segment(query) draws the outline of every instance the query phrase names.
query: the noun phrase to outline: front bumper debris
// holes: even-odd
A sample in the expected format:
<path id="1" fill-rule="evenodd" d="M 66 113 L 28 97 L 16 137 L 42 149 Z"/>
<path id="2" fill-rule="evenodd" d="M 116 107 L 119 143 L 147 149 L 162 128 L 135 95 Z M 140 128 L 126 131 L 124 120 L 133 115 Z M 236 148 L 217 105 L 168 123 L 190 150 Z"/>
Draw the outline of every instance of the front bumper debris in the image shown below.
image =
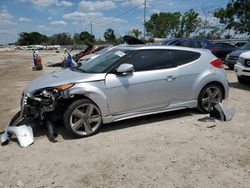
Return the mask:
<path id="1" fill-rule="evenodd" d="M 33 130 L 32 130 L 31 126 L 28 125 L 14 126 L 13 127 L 8 124 L 5 129 L 5 131 L 1 136 L 1 141 L 2 145 L 8 144 L 9 141 L 12 134 L 13 136 L 13 134 L 17 137 L 19 145 L 22 147 L 26 147 L 30 145 L 34 142 Z"/>

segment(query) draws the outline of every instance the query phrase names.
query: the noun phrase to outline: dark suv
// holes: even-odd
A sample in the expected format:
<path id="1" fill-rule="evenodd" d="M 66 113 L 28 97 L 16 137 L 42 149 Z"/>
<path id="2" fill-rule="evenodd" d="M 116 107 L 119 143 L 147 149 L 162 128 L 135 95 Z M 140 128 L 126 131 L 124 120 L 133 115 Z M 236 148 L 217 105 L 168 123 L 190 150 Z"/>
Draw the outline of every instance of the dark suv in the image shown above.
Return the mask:
<path id="1" fill-rule="evenodd" d="M 175 39 L 171 39 L 159 42 L 162 45 L 166 45 L 181 46 L 186 47 L 199 48 L 208 49 L 212 51 L 214 53 L 216 52 L 216 48 L 214 44 L 211 43 L 208 39 L 198 38 L 173 38 Z"/>
<path id="2" fill-rule="evenodd" d="M 234 65 L 235 65 L 239 57 L 242 53 L 250 50 L 250 42 L 247 43 L 247 44 L 237 50 L 234 51 L 227 55 L 224 63 L 229 67 L 229 69 L 233 70 L 234 69 Z"/>

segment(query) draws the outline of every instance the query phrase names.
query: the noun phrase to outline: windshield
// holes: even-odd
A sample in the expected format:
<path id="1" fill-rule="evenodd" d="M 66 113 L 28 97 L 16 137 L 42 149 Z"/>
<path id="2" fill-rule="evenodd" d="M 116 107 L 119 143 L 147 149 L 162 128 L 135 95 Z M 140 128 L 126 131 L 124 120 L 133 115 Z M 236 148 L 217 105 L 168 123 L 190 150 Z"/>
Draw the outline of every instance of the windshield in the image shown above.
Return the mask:
<path id="1" fill-rule="evenodd" d="M 110 47 L 106 47 L 96 52 L 95 54 L 102 54 L 106 52 L 110 49 L 112 48 Z"/>
<path id="2" fill-rule="evenodd" d="M 104 73 L 111 68 L 112 68 L 115 62 L 120 59 L 125 55 L 128 50 L 122 49 L 113 49 L 93 59 L 88 61 L 88 63 L 81 66 L 78 69 L 82 70 L 83 72 L 90 73 Z"/>
<path id="3" fill-rule="evenodd" d="M 246 44 L 240 49 L 245 50 L 250 50 L 250 42 Z"/>

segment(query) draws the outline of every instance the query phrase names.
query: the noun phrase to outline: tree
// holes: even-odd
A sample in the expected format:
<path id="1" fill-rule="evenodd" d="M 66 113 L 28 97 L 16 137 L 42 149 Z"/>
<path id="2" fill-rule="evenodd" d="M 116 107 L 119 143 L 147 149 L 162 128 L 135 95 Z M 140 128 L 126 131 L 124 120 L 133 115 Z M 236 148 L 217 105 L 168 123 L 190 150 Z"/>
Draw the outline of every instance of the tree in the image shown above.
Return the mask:
<path id="1" fill-rule="evenodd" d="M 48 38 L 47 36 L 43 35 L 38 32 L 29 32 L 31 33 L 25 32 L 23 32 L 18 34 L 19 36 L 17 43 L 19 45 L 29 45 L 42 44 L 47 42 Z"/>
<path id="2" fill-rule="evenodd" d="M 232 0 L 232 5 L 235 11 L 235 14 L 238 20 L 238 22 L 236 24 L 236 30 L 237 30 L 241 33 L 242 33 L 246 32 L 249 36 L 250 34 L 250 1 L 248 0 Z"/>
<path id="3" fill-rule="evenodd" d="M 197 13 L 192 9 L 188 11 L 184 13 L 184 14 L 181 18 L 180 24 L 180 28 L 179 31 L 175 37 L 189 37 L 191 33 L 193 33 L 201 24 L 201 19 L 198 18 L 199 14 Z"/>
<path id="4" fill-rule="evenodd" d="M 80 36 L 80 40 L 87 44 L 88 43 L 92 43 L 93 44 L 95 40 L 95 36 L 93 35 L 92 35 L 86 31 L 82 31 L 84 32 L 81 32 L 79 38 Z"/>
<path id="5" fill-rule="evenodd" d="M 139 29 L 135 28 L 133 28 L 131 32 L 137 39 L 142 33 Z"/>
<path id="6" fill-rule="evenodd" d="M 229 39 L 230 35 L 230 32 L 235 26 L 236 25 L 234 15 L 235 17 L 235 10 L 232 4 L 230 2 L 224 10 L 224 8 L 220 8 L 215 11 L 214 13 L 214 17 L 218 18 L 220 23 L 223 25 L 224 25 L 225 29 L 229 30 L 228 31 L 227 35 Z"/>
<path id="7" fill-rule="evenodd" d="M 153 34 L 155 36 L 153 37 L 163 38 L 167 37 L 169 35 L 175 35 L 176 31 L 178 31 L 178 29 L 180 22 L 181 13 L 177 12 L 172 13 L 166 12 L 161 12 L 159 13 L 155 13 L 151 15 L 150 20 L 145 23 L 146 31 Z"/>
<path id="8" fill-rule="evenodd" d="M 62 32 L 64 33 L 61 33 L 55 34 L 50 37 L 49 38 L 49 44 L 54 45 L 68 45 L 72 44 L 72 42 L 71 35 L 68 33 Z"/>
<path id="9" fill-rule="evenodd" d="M 104 39 L 108 42 L 114 43 L 116 39 L 116 35 L 115 37 L 114 30 L 110 28 L 106 30 L 104 34 Z"/>
<path id="10" fill-rule="evenodd" d="M 179 12 L 169 13 L 171 12 L 165 12 L 155 13 L 151 15 L 150 20 L 145 23 L 146 31 L 151 33 L 155 36 L 153 37 L 158 37 L 163 38 L 171 36 L 174 37 L 189 37 L 191 33 L 193 33 L 200 25 L 201 20 L 199 18 L 199 14 L 195 12 L 195 11 L 191 9 L 183 14 L 183 15 Z"/>

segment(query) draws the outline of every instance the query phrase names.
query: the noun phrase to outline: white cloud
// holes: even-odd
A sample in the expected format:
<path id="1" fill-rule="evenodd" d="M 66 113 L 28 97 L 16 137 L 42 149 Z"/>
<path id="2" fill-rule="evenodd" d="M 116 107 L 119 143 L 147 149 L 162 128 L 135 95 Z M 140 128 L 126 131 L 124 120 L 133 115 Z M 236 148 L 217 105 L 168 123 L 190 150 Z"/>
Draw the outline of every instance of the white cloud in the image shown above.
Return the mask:
<path id="1" fill-rule="evenodd" d="M 15 21 L 13 16 L 5 9 L 0 10 L 0 29 L 0 35 L 1 43 L 7 43 L 11 41 L 11 42 L 15 42 L 13 40 L 16 36 L 17 31 L 16 30 L 17 23 Z"/>
<path id="2" fill-rule="evenodd" d="M 62 0 L 64 1 L 58 2 L 59 7 L 60 6 L 69 7 L 73 6 L 73 3 L 68 1 Z"/>
<path id="3" fill-rule="evenodd" d="M 38 30 L 44 32 L 44 31 L 48 31 L 49 29 L 49 27 L 44 25 L 38 25 Z"/>
<path id="4" fill-rule="evenodd" d="M 48 20 L 52 20 L 53 18 L 52 17 L 48 17 Z"/>
<path id="5" fill-rule="evenodd" d="M 133 6 L 139 5 L 143 5 L 144 4 L 144 0 L 124 0 L 121 4 L 121 5 L 126 6 L 135 5 Z"/>
<path id="6" fill-rule="evenodd" d="M 39 7 L 48 7 L 53 5 L 57 6 L 61 6 L 68 7 L 73 6 L 73 3 L 69 1 L 63 0 L 20 0 L 21 3 L 23 3 Z"/>
<path id="7" fill-rule="evenodd" d="M 79 7 L 82 11 L 87 12 L 93 12 L 101 10 L 109 10 L 115 8 L 116 8 L 116 7 L 115 3 L 110 0 L 107 0 L 103 1 L 82 1 L 79 3 Z"/>
<path id="8" fill-rule="evenodd" d="M 45 7 L 50 6 L 56 3 L 56 0 L 20 0 L 20 2 L 28 4 L 37 6 L 41 7 Z"/>
<path id="9" fill-rule="evenodd" d="M 5 19 L 9 20 L 13 18 L 13 16 L 5 9 L 1 10 L 0 11 L 0 20 L 7 20 Z"/>
<path id="10" fill-rule="evenodd" d="M 80 12 L 72 12 L 74 13 L 64 14 L 63 17 L 65 19 L 79 21 L 83 24 L 82 22 L 89 24 L 90 20 L 94 25 L 96 24 L 101 25 L 118 24 L 125 23 L 128 21 L 119 18 L 109 17 L 104 16 L 101 12 L 90 12 L 86 13 Z"/>
<path id="11" fill-rule="evenodd" d="M 63 27 L 68 24 L 66 22 L 61 20 L 62 21 L 53 21 L 49 24 L 54 25 L 59 27 Z"/>
<path id="12" fill-rule="evenodd" d="M 19 20 L 21 22 L 29 22 L 32 21 L 28 18 L 24 17 L 20 17 Z"/>
<path id="13" fill-rule="evenodd" d="M 63 17 L 64 19 L 79 20 L 89 20 L 89 18 L 100 17 L 101 17 L 104 15 L 100 12 L 91 12 L 87 13 L 79 12 L 72 12 L 74 13 L 64 14 Z"/>

